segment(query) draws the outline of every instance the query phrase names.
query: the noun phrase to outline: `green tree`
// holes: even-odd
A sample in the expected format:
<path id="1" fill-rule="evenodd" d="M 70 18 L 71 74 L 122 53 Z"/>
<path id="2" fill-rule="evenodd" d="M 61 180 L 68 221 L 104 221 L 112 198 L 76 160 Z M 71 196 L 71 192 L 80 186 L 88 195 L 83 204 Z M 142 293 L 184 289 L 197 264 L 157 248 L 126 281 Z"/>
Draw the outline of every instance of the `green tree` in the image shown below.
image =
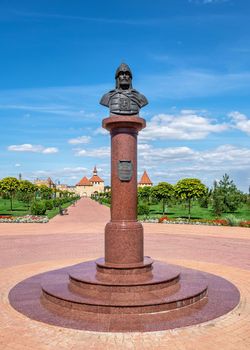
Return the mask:
<path id="1" fill-rule="evenodd" d="M 171 198 L 174 194 L 174 186 L 166 182 L 161 182 L 157 185 L 152 187 L 151 189 L 151 193 L 152 197 L 158 200 L 158 201 L 162 201 L 162 213 L 164 216 L 165 212 L 165 205 Z"/>
<path id="2" fill-rule="evenodd" d="M 54 189 L 47 187 L 49 186 L 44 185 L 40 185 L 39 188 L 39 192 L 42 199 L 50 199 L 52 198 L 53 190 Z"/>
<path id="3" fill-rule="evenodd" d="M 109 204 L 111 204 L 111 189 L 109 186 L 109 191 L 103 193 L 103 202 Z"/>
<path id="4" fill-rule="evenodd" d="M 19 183 L 19 187 L 18 191 L 20 200 L 29 204 L 30 207 L 30 202 L 31 200 L 34 196 L 37 190 L 37 186 L 36 186 L 29 181 L 27 180 L 20 180 Z"/>
<path id="5" fill-rule="evenodd" d="M 138 190 L 138 199 L 144 201 L 142 202 L 147 202 L 145 203 L 149 204 L 149 202 L 151 194 L 151 187 L 149 186 L 145 186 L 143 187 L 139 187 Z"/>
<path id="6" fill-rule="evenodd" d="M 249 187 L 247 197 L 247 204 L 250 208 L 250 185 Z"/>
<path id="7" fill-rule="evenodd" d="M 175 186 L 175 192 L 177 196 L 183 200 L 186 200 L 188 203 L 188 215 L 190 221 L 191 213 L 191 201 L 195 199 L 201 198 L 202 196 L 206 195 L 207 191 L 207 189 L 205 185 L 198 179 L 194 178 L 186 178 L 179 181 L 178 182 Z"/>
<path id="8" fill-rule="evenodd" d="M 35 200 L 31 205 L 31 206 L 30 210 L 32 215 L 45 215 L 46 211 L 46 209 L 45 202 L 40 200 Z"/>
<path id="9" fill-rule="evenodd" d="M 208 188 L 207 187 L 206 192 L 203 196 L 199 198 L 199 203 L 202 208 L 208 208 L 211 201 L 212 191 L 213 190 Z"/>
<path id="10" fill-rule="evenodd" d="M 238 209 L 242 202 L 243 197 L 243 193 L 237 189 L 236 185 L 234 184 L 233 180 L 230 180 L 230 178 L 228 174 L 224 174 L 222 179 L 218 182 L 214 181 L 214 187 L 212 197 L 212 207 L 215 214 L 219 216 L 223 213 L 228 212 L 234 212 Z"/>
<path id="11" fill-rule="evenodd" d="M 111 186 L 107 185 L 105 187 L 104 185 L 104 190 L 105 194 L 106 192 L 110 192 L 111 190 Z"/>
<path id="12" fill-rule="evenodd" d="M 10 199 L 11 208 L 11 212 L 13 209 L 13 198 L 16 192 L 18 191 L 19 187 L 19 180 L 13 177 L 6 177 L 0 181 L 0 192 L 8 195 Z"/>

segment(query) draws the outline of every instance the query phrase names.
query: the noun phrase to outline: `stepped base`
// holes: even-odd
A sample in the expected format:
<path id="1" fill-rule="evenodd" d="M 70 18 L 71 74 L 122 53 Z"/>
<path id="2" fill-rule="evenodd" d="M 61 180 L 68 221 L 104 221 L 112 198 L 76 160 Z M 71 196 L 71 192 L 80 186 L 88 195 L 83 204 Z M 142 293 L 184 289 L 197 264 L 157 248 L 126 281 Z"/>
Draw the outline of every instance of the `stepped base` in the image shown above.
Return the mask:
<path id="1" fill-rule="evenodd" d="M 152 268 L 153 260 L 149 257 L 145 256 L 142 263 L 122 264 L 116 264 L 112 263 L 112 264 L 105 262 L 105 258 L 100 258 L 96 260 L 96 265 L 97 271 L 104 273 L 115 274 L 139 274 L 152 270 Z"/>
<path id="2" fill-rule="evenodd" d="M 60 326 L 77 329 L 109 332 L 152 331 L 176 328 L 203 322 L 216 318 L 232 310 L 239 303 L 239 293 L 236 287 L 229 282 L 217 276 L 185 268 L 156 261 L 151 263 L 151 269 L 143 268 L 141 273 L 136 273 L 133 268 L 114 274 L 107 273 L 107 266 L 103 267 L 103 260 L 85 262 L 72 266 L 34 276 L 21 282 L 10 291 L 9 298 L 11 304 L 15 309 L 33 319 Z"/>

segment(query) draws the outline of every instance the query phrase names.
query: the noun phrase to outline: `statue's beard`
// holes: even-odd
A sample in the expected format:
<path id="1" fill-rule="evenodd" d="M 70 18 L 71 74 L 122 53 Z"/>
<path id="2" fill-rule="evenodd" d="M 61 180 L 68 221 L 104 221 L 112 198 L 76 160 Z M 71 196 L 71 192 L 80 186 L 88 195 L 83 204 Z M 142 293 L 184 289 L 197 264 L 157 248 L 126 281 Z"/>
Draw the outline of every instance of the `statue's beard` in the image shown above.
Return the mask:
<path id="1" fill-rule="evenodd" d="M 126 80 L 120 81 L 120 85 L 119 83 L 120 88 L 125 90 L 129 89 L 130 85 L 130 83 Z"/>

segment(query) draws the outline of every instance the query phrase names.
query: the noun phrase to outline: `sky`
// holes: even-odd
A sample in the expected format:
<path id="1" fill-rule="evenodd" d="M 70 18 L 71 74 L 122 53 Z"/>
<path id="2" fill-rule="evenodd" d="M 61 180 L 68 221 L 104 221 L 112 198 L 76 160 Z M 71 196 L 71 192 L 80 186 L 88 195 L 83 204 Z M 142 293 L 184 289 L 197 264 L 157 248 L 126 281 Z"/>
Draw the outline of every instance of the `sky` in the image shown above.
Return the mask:
<path id="1" fill-rule="evenodd" d="M 250 15 L 250 2 L 246 0 L 135 0 L 118 1 L 78 0 L 0 0 L 0 123 L 1 127 L 0 148 L 0 178 L 22 174 L 22 178 L 30 180 L 51 177 L 54 181 L 74 185 L 84 176 L 91 177 L 94 165 L 107 186 L 110 182 L 110 135 L 101 128 L 102 119 L 109 115 L 109 110 L 99 104 L 100 98 L 115 86 L 115 72 L 120 63 L 127 62 L 133 73 L 133 87 L 146 96 L 150 104 L 141 109 L 140 114 L 147 121 L 147 126 L 138 136 L 138 178 L 145 169 L 154 184 L 164 181 L 174 184 L 182 178 L 198 178 L 209 188 L 227 172 L 239 189 L 248 193 L 250 182 Z"/>

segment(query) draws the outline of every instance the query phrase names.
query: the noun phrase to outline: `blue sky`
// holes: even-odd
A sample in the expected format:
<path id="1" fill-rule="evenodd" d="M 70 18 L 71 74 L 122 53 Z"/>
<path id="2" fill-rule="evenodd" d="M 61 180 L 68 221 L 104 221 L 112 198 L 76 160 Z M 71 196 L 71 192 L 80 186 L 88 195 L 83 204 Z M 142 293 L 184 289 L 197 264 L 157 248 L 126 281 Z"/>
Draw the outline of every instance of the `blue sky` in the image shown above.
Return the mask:
<path id="1" fill-rule="evenodd" d="M 99 174 L 108 185 L 110 174 L 110 136 L 101 129 L 101 120 L 108 115 L 108 109 L 98 104 L 102 95 L 114 87 L 114 74 L 117 67 L 124 60 L 133 70 L 133 86 L 148 98 L 150 104 L 141 110 L 141 116 L 147 120 L 147 127 L 138 138 L 139 178 L 145 168 L 153 182 L 166 181 L 173 184 L 184 177 L 199 177 L 207 186 L 212 186 L 214 180 L 220 179 L 226 171 L 240 189 L 247 192 L 250 184 L 250 25 L 250 2 L 246 0 L 129 0 L 125 2 L 109 1 L 53 0 L 0 1 L 0 115 L 1 127 L 0 150 L 0 177 L 21 175 L 29 180 L 50 176 L 61 183 L 74 184 L 84 176 L 90 176 L 95 164 L 99 170 Z"/>

